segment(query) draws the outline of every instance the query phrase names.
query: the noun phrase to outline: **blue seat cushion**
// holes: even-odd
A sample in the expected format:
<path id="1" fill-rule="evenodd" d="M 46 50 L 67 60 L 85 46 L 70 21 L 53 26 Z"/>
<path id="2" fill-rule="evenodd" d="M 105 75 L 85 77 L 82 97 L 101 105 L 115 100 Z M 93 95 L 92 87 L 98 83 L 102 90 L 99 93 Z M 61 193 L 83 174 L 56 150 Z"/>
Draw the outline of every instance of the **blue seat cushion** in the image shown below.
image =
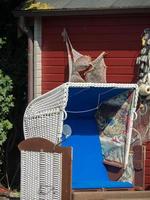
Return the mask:
<path id="1" fill-rule="evenodd" d="M 121 182 L 111 181 L 108 176 L 107 171 L 103 163 L 103 160 L 101 148 L 99 137 L 99 133 L 97 129 L 97 125 L 95 119 L 89 119 L 75 118 L 73 119 L 68 119 L 65 123 L 71 126 L 72 130 L 72 135 L 62 142 L 62 146 L 66 147 L 71 146 L 72 146 L 73 150 L 72 173 L 72 188 L 75 189 L 86 189 L 107 188 L 129 188 L 133 185 L 127 182 Z"/>
<path id="2" fill-rule="evenodd" d="M 104 188 L 109 189 L 114 189 L 121 188 L 119 189 L 128 188 L 132 188 L 133 186 L 134 185 L 128 182 L 114 181 L 109 180 L 107 181 L 103 181 L 99 180 L 97 182 L 96 180 L 92 181 L 87 181 L 89 182 L 83 181 L 82 182 L 76 181 L 74 180 L 72 183 L 72 188 L 75 189 L 100 189 Z"/>

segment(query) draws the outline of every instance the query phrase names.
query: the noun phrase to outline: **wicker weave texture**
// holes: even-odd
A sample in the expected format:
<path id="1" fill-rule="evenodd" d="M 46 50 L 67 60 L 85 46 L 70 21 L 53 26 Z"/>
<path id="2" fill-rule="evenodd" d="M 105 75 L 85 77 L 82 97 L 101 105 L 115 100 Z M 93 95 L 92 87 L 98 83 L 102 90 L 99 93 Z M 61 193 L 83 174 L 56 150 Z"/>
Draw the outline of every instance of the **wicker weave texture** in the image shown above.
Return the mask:
<path id="1" fill-rule="evenodd" d="M 67 92 L 66 87 L 59 87 L 54 90 L 39 97 L 32 101 L 28 106 L 25 112 L 24 117 L 24 134 L 25 138 L 40 137 L 47 139 L 56 144 L 61 136 L 62 131 L 64 114 L 64 110 L 66 106 L 67 100 Z"/>
<path id="2" fill-rule="evenodd" d="M 54 153 L 39 152 L 21 151 L 21 200 L 61 200 L 61 196 L 62 186 L 61 187 L 62 179 L 62 154 Z"/>

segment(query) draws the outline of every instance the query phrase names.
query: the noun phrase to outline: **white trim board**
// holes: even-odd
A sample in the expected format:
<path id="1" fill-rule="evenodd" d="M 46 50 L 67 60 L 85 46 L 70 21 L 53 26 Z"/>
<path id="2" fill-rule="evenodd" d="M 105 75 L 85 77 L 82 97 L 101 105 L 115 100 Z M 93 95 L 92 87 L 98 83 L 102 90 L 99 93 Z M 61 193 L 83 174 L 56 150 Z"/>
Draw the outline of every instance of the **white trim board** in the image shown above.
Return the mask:
<path id="1" fill-rule="evenodd" d="M 41 38 L 42 29 L 41 18 L 39 17 L 35 18 L 34 19 L 34 80 L 33 84 L 35 85 L 33 85 L 34 91 L 34 98 L 39 97 L 37 96 L 41 95 L 42 91 L 42 72 L 41 74 L 42 69 L 41 54 L 41 50 L 42 36 Z"/>

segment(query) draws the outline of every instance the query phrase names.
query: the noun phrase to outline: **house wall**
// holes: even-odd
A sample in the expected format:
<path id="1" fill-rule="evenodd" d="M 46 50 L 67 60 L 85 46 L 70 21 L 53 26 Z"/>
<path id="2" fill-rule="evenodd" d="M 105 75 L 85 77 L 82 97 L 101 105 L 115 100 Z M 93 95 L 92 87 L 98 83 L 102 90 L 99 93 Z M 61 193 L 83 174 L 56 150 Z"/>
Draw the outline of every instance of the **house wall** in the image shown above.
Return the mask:
<path id="1" fill-rule="evenodd" d="M 145 189 L 150 190 L 150 141 L 146 143 L 145 142 L 146 148 L 146 154 L 145 167 L 146 165 L 145 170 Z"/>
<path id="2" fill-rule="evenodd" d="M 150 15 L 146 14 L 136 15 L 126 14 L 128 15 L 115 15 L 93 16 L 80 16 L 48 17 L 42 17 L 42 41 L 41 45 L 42 51 L 41 58 L 42 70 L 41 89 L 41 93 L 44 93 L 54 88 L 64 82 L 68 80 L 68 66 L 67 53 L 65 44 L 61 35 L 63 28 L 66 28 L 74 48 L 84 55 L 90 55 L 93 59 L 97 57 L 102 51 L 106 51 L 105 61 L 107 66 L 107 82 L 122 83 L 135 83 L 137 80 L 138 67 L 135 65 L 135 61 L 140 51 L 141 47 L 141 35 L 144 29 L 150 27 Z M 149 155 L 150 155 L 149 147 L 148 147 L 146 156 L 146 178 L 145 176 L 146 187 L 148 188 L 150 184 L 149 180 L 150 176 L 150 167 L 149 163 L 150 159 Z"/>
<path id="3" fill-rule="evenodd" d="M 53 17 L 44 17 L 42 20 L 42 93 L 44 93 L 59 85 L 65 81 L 67 81 L 68 76 L 67 57 L 66 48 L 65 44 L 61 35 L 64 27 L 67 29 L 70 38 L 73 45 L 75 49 L 79 51 L 80 53 L 92 56 L 93 59 L 97 57 L 102 51 L 106 51 L 105 61 L 108 67 L 107 70 L 107 82 L 123 83 L 127 83 L 136 82 L 137 72 L 137 66 L 135 66 L 135 60 L 138 54 L 141 47 L 141 34 L 145 28 L 150 27 L 150 16 L 144 15 L 138 16 L 140 15 L 106 15 L 104 16 L 75 16 Z"/>

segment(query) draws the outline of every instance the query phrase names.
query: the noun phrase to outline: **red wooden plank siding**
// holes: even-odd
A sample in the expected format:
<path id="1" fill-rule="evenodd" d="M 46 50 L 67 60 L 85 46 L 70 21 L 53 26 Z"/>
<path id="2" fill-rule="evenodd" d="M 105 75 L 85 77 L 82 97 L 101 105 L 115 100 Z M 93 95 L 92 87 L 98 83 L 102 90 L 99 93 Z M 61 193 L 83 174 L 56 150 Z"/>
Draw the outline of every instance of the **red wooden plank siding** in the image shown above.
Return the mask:
<path id="1" fill-rule="evenodd" d="M 42 24 L 42 94 L 56 87 L 68 79 L 68 66 L 67 53 L 65 44 L 61 35 L 64 26 L 67 30 L 73 45 L 76 50 L 85 55 L 90 55 L 93 59 L 97 57 L 102 51 L 106 51 L 105 61 L 107 66 L 107 82 L 124 83 L 131 83 L 136 82 L 137 74 L 137 67 L 135 63 L 136 58 L 140 51 L 141 47 L 141 34 L 145 28 L 150 27 L 150 15 L 126 15 L 128 16 L 122 15 L 86 16 L 75 16 L 53 17 L 43 17 Z M 146 188 L 150 188 L 150 144 L 148 145 L 146 156 L 146 173 L 145 180 Z"/>
<path id="2" fill-rule="evenodd" d="M 148 142 L 144 145 L 146 145 L 146 153 L 145 168 L 145 189 L 150 189 L 150 142 Z"/>
<path id="3" fill-rule="evenodd" d="M 145 28 L 150 27 L 150 16 L 146 15 L 119 15 L 107 15 L 103 16 L 80 16 L 48 17 L 44 17 L 42 23 L 42 91 L 43 93 L 59 85 L 67 80 L 68 76 L 67 58 L 66 47 L 61 34 L 65 26 L 68 32 L 73 45 L 75 49 L 79 51 L 85 55 L 90 55 L 93 59 L 97 57 L 102 51 L 106 51 L 107 53 L 105 60 L 108 67 L 107 72 L 107 81 L 110 82 L 123 83 L 127 83 L 136 82 L 137 68 L 135 65 L 135 60 L 138 54 L 141 47 L 140 40 L 141 34 Z"/>

